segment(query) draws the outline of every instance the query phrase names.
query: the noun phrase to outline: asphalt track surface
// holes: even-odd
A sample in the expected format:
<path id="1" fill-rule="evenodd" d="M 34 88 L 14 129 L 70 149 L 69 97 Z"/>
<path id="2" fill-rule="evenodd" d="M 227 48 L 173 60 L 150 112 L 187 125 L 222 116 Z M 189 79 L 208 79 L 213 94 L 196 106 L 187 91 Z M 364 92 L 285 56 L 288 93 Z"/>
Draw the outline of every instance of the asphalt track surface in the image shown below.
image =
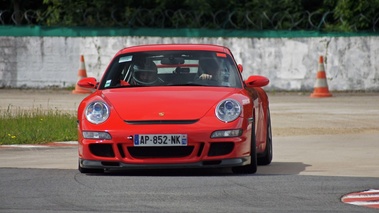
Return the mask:
<path id="1" fill-rule="evenodd" d="M 379 212 L 374 208 L 343 203 L 340 198 L 349 193 L 379 188 L 379 93 L 334 93 L 332 98 L 310 98 L 308 93 L 269 93 L 273 132 L 274 156 L 272 165 L 259 167 L 256 175 L 233 175 L 229 169 L 215 170 L 169 170 L 129 171 L 100 175 L 90 175 L 80 174 L 77 170 L 77 152 L 75 142 L 62 144 L 57 142 L 47 146 L 0 146 L 0 212 Z M 34 90 L 10 90 L 0 89 L 0 109 L 13 108 L 49 108 L 75 112 L 78 103 L 87 95 L 72 95 L 70 91 Z"/>

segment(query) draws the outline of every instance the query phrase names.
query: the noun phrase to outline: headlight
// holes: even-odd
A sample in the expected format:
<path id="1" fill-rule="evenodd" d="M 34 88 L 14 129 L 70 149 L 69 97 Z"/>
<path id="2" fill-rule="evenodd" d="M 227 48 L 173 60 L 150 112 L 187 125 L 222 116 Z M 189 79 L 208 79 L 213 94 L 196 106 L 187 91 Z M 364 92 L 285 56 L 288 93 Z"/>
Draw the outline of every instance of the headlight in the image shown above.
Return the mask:
<path id="1" fill-rule="evenodd" d="M 227 99 L 222 101 L 217 105 L 215 113 L 218 119 L 219 119 L 224 122 L 230 122 L 238 118 L 241 113 L 242 109 L 240 103 L 235 100 L 231 99 Z"/>
<path id="2" fill-rule="evenodd" d="M 104 122 L 108 119 L 110 112 L 109 113 L 109 108 L 104 102 L 98 101 L 97 102 L 93 102 L 88 105 L 86 109 L 85 115 L 88 121 L 95 124 L 99 124 Z"/>

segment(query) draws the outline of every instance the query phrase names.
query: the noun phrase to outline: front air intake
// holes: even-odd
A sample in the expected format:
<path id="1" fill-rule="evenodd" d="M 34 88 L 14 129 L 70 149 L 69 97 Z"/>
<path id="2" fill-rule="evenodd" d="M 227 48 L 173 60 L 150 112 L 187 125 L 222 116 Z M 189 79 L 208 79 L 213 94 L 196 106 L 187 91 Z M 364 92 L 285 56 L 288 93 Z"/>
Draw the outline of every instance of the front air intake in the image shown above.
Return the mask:
<path id="1" fill-rule="evenodd" d="M 189 156 L 192 152 L 194 148 L 193 146 L 183 146 L 181 147 L 127 147 L 128 151 L 132 157 L 137 158 L 173 158 L 184 157 Z"/>
<path id="2" fill-rule="evenodd" d="M 112 144 L 90 144 L 89 146 L 90 152 L 94 155 L 101 157 L 115 157 L 114 150 L 113 152 Z"/>
<path id="3" fill-rule="evenodd" d="M 234 143 L 230 142 L 219 142 L 215 143 L 211 143 L 208 154 L 208 156 L 219 156 L 228 154 L 232 152 L 234 148 Z"/>

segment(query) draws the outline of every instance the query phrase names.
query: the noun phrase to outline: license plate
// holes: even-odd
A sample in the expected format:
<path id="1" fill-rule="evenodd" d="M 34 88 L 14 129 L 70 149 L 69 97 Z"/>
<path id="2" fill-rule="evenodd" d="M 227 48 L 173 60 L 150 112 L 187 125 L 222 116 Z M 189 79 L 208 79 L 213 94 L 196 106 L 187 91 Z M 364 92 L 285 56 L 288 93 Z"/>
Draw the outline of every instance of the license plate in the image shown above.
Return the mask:
<path id="1" fill-rule="evenodd" d="M 138 134 L 134 135 L 134 146 L 187 146 L 187 135 L 185 134 Z"/>

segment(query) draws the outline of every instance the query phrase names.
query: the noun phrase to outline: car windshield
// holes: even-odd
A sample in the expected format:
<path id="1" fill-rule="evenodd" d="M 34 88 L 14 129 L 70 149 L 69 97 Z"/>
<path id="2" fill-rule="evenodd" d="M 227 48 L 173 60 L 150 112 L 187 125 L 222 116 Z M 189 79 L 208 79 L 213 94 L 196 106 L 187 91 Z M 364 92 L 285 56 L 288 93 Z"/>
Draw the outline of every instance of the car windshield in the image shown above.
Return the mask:
<path id="1" fill-rule="evenodd" d="M 103 89 L 123 87 L 146 86 L 204 86 L 231 87 L 242 88 L 242 78 L 232 58 L 228 54 L 208 51 L 153 51 L 151 52 L 140 52 L 121 55 L 114 58 L 104 76 L 100 84 L 99 89 Z"/>

